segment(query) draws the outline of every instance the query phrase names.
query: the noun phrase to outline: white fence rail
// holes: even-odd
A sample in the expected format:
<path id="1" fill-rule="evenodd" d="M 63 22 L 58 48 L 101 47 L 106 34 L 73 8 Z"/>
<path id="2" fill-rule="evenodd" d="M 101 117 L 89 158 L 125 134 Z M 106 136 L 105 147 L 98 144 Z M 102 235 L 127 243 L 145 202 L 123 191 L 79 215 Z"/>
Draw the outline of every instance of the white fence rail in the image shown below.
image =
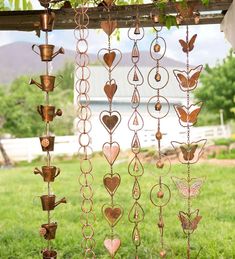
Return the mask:
<path id="1" fill-rule="evenodd" d="M 11 160 L 16 161 L 25 161 L 25 160 L 29 162 L 38 157 L 45 154 L 41 149 L 39 138 L 16 138 L 14 139 L 5 139 L 1 140 L 5 150 Z M 196 127 L 192 129 L 193 140 L 198 140 L 203 138 L 210 139 L 226 138 L 231 136 L 231 130 L 229 126 L 211 126 L 207 127 Z M 55 138 L 55 143 L 53 155 L 75 155 L 78 151 L 78 136 L 59 136 Z M 173 134 L 171 129 L 168 134 L 163 132 L 163 147 L 168 147 L 171 140 L 184 141 L 185 139 L 185 131 L 181 131 L 182 128 L 178 128 L 173 131 Z M 141 138 L 142 146 L 146 147 L 155 145 L 155 130 L 143 130 Z M 98 143 L 92 143 L 94 150 L 101 150 L 102 145 Z M 128 148 L 129 144 L 125 139 L 120 143 L 122 148 Z M 0 160 L 3 161 L 3 159 L 0 153 Z M 93 137 L 94 140 L 97 139 Z"/>

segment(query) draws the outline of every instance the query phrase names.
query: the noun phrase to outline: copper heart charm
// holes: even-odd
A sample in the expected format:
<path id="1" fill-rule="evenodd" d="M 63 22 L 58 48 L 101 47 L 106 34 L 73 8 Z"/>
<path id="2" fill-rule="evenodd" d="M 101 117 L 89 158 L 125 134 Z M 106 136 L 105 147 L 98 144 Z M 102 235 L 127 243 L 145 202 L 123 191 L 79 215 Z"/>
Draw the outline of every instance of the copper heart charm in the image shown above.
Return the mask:
<path id="1" fill-rule="evenodd" d="M 104 91 L 110 103 L 112 101 L 113 97 L 115 94 L 117 90 L 117 86 L 115 80 L 113 83 L 109 82 L 106 83 L 104 87 Z"/>
<path id="2" fill-rule="evenodd" d="M 104 2 L 105 2 L 107 6 L 111 6 L 114 2 L 114 0 L 104 0 Z"/>
<path id="3" fill-rule="evenodd" d="M 109 36 L 111 36 L 111 35 L 115 30 L 117 27 L 117 21 L 102 21 L 100 24 L 101 27 L 105 33 Z"/>
<path id="4" fill-rule="evenodd" d="M 112 207 L 110 206 L 104 205 L 103 209 L 103 213 L 106 219 L 110 225 L 111 226 L 115 226 L 121 218 L 123 214 L 123 212 L 122 208 L 116 205 Z"/>
<path id="5" fill-rule="evenodd" d="M 103 121 L 107 128 L 111 131 L 112 131 L 112 130 L 116 125 L 118 121 L 118 117 L 115 115 L 104 115 L 102 118 Z"/>
<path id="6" fill-rule="evenodd" d="M 98 55 L 98 59 L 101 64 L 110 72 L 114 70 L 118 65 L 120 62 L 122 58 L 122 54 L 120 50 L 115 48 L 111 49 L 103 48 L 99 50 Z"/>
<path id="7" fill-rule="evenodd" d="M 103 57 L 103 59 L 106 64 L 109 68 L 111 67 L 115 59 L 116 55 L 117 54 L 113 51 L 110 52 L 106 53 L 105 53 Z"/>
<path id="8" fill-rule="evenodd" d="M 120 247 L 121 245 L 121 240 L 117 238 L 113 239 L 105 239 L 104 241 L 104 245 L 107 250 L 109 253 L 111 257 L 115 257 L 114 256 Z"/>
<path id="9" fill-rule="evenodd" d="M 119 112 L 115 111 L 109 112 L 111 111 L 102 111 L 100 115 L 100 120 L 103 125 L 108 132 L 109 133 L 110 133 L 114 132 L 116 128 L 117 128 L 121 121 L 121 116 Z"/>
<path id="10" fill-rule="evenodd" d="M 103 146 L 102 151 L 103 149 L 103 153 L 105 157 L 110 165 L 114 165 L 113 164 L 118 156 L 120 151 L 120 147 L 118 143 L 116 142 L 108 143 L 107 141 Z"/>
<path id="11" fill-rule="evenodd" d="M 103 182 L 105 187 L 111 196 L 112 195 L 116 192 L 116 191 L 120 184 L 121 179 L 119 175 L 120 174 L 113 174 L 115 175 L 107 174 L 104 177 Z"/>

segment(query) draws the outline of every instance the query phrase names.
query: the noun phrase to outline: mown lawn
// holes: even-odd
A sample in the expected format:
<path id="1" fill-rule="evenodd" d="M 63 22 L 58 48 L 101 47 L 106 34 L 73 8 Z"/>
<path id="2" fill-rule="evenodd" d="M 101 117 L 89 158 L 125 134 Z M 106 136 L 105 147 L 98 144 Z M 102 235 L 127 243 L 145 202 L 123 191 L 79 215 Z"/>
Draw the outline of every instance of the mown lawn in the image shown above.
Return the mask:
<path id="1" fill-rule="evenodd" d="M 46 186 L 41 177 L 32 173 L 35 164 L 25 165 L 8 170 L 0 170 L 0 259 L 40 258 L 40 250 L 47 245 L 44 239 L 39 236 L 38 231 L 40 225 L 46 222 L 46 213 L 42 211 L 39 196 L 46 193 Z M 198 199 L 193 201 L 193 208 L 200 208 L 200 213 L 203 218 L 192 238 L 194 257 L 201 246 L 203 248 L 198 258 L 209 259 L 235 258 L 235 169 L 231 167 L 209 165 L 205 163 L 193 166 L 193 173 L 195 177 L 207 176 L 207 180 Z M 75 161 L 56 162 L 62 169 L 61 174 L 53 185 L 53 190 L 58 197 L 67 196 L 68 204 L 58 206 L 53 213 L 53 219 L 58 222 L 57 237 L 53 244 L 59 254 L 59 258 L 83 258 L 81 253 L 80 200 L 78 179 L 79 171 L 79 163 Z M 141 180 L 142 194 L 141 200 L 146 214 L 145 219 L 140 228 L 142 236 L 142 244 L 140 248 L 140 259 L 158 258 L 157 253 L 159 241 L 159 233 L 156 225 L 158 217 L 158 209 L 151 204 L 149 198 L 149 192 L 158 177 L 151 165 L 146 165 L 145 173 Z M 127 216 L 132 204 L 131 193 L 133 179 L 127 174 L 127 163 L 121 163 L 114 168 L 122 177 L 122 182 L 115 196 L 115 201 L 123 206 L 125 210 L 124 216 L 117 226 L 116 231 L 122 238 L 122 246 L 115 258 L 134 258 L 134 249 L 131 241 L 132 225 L 128 221 Z M 178 210 L 184 210 L 187 202 L 179 196 L 173 184 L 169 178 L 164 181 L 169 183 L 172 189 L 172 199 L 165 211 L 165 230 L 166 242 L 171 251 L 169 258 L 186 258 L 186 241 L 177 217 Z M 95 228 L 96 250 L 97 258 L 109 258 L 103 246 L 104 235 L 109 234 L 107 222 L 101 216 L 101 206 L 109 201 L 109 197 L 102 184 L 102 176 L 108 172 L 107 164 L 98 156 L 95 160 L 94 172 L 95 176 L 95 210 L 97 217 Z M 170 176 L 183 177 L 184 166 L 174 165 Z M 36 166 L 44 165 L 40 163 Z"/>

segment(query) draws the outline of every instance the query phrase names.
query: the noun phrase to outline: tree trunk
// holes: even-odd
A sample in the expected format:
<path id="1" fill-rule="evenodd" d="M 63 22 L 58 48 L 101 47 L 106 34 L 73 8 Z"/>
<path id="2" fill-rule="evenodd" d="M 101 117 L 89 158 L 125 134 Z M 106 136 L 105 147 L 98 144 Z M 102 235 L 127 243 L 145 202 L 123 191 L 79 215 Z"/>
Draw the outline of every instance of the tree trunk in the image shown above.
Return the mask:
<path id="1" fill-rule="evenodd" d="M 7 154 L 1 141 L 1 138 L 0 140 L 0 151 L 4 160 L 4 166 L 11 166 L 12 164 L 8 155 Z"/>

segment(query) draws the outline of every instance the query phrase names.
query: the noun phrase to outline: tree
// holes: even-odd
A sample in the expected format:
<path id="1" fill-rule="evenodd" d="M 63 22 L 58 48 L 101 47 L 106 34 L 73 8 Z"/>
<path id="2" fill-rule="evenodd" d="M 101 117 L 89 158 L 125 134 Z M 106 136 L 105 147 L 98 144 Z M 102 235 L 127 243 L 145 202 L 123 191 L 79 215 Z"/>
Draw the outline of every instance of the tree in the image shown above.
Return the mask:
<path id="1" fill-rule="evenodd" d="M 210 67 L 206 64 L 205 70 L 200 79 L 202 86 L 195 91 L 195 95 L 196 99 L 201 100 L 205 102 L 206 110 L 211 113 L 215 114 L 219 114 L 219 110 L 223 108 L 224 114 L 224 119 L 227 120 L 234 119 L 234 114 L 231 110 L 234 108 L 235 88 L 235 58 L 231 50 L 228 55 L 221 64 L 218 64 L 214 67 Z"/>
<path id="2" fill-rule="evenodd" d="M 28 83 L 30 78 L 26 76 L 22 76 L 13 81 L 13 82 L 4 92 L 1 88 L 0 95 L 1 99 L 0 106 L 0 118 L 2 122 L 1 134 L 8 133 L 16 137 L 30 137 L 42 135 L 45 129 L 45 125 L 42 121 L 40 116 L 37 111 L 37 106 L 45 103 L 45 92 L 40 91 L 37 87 Z M 62 117 L 56 117 L 51 126 L 51 131 L 57 135 L 68 135 L 73 133 L 73 121 L 74 117 L 73 100 L 73 84 L 74 86 L 73 76 L 68 76 L 74 74 L 73 65 L 67 63 L 64 68 L 60 71 L 58 73 L 65 76 L 62 82 L 50 95 L 50 104 L 62 109 L 64 112 Z"/>

